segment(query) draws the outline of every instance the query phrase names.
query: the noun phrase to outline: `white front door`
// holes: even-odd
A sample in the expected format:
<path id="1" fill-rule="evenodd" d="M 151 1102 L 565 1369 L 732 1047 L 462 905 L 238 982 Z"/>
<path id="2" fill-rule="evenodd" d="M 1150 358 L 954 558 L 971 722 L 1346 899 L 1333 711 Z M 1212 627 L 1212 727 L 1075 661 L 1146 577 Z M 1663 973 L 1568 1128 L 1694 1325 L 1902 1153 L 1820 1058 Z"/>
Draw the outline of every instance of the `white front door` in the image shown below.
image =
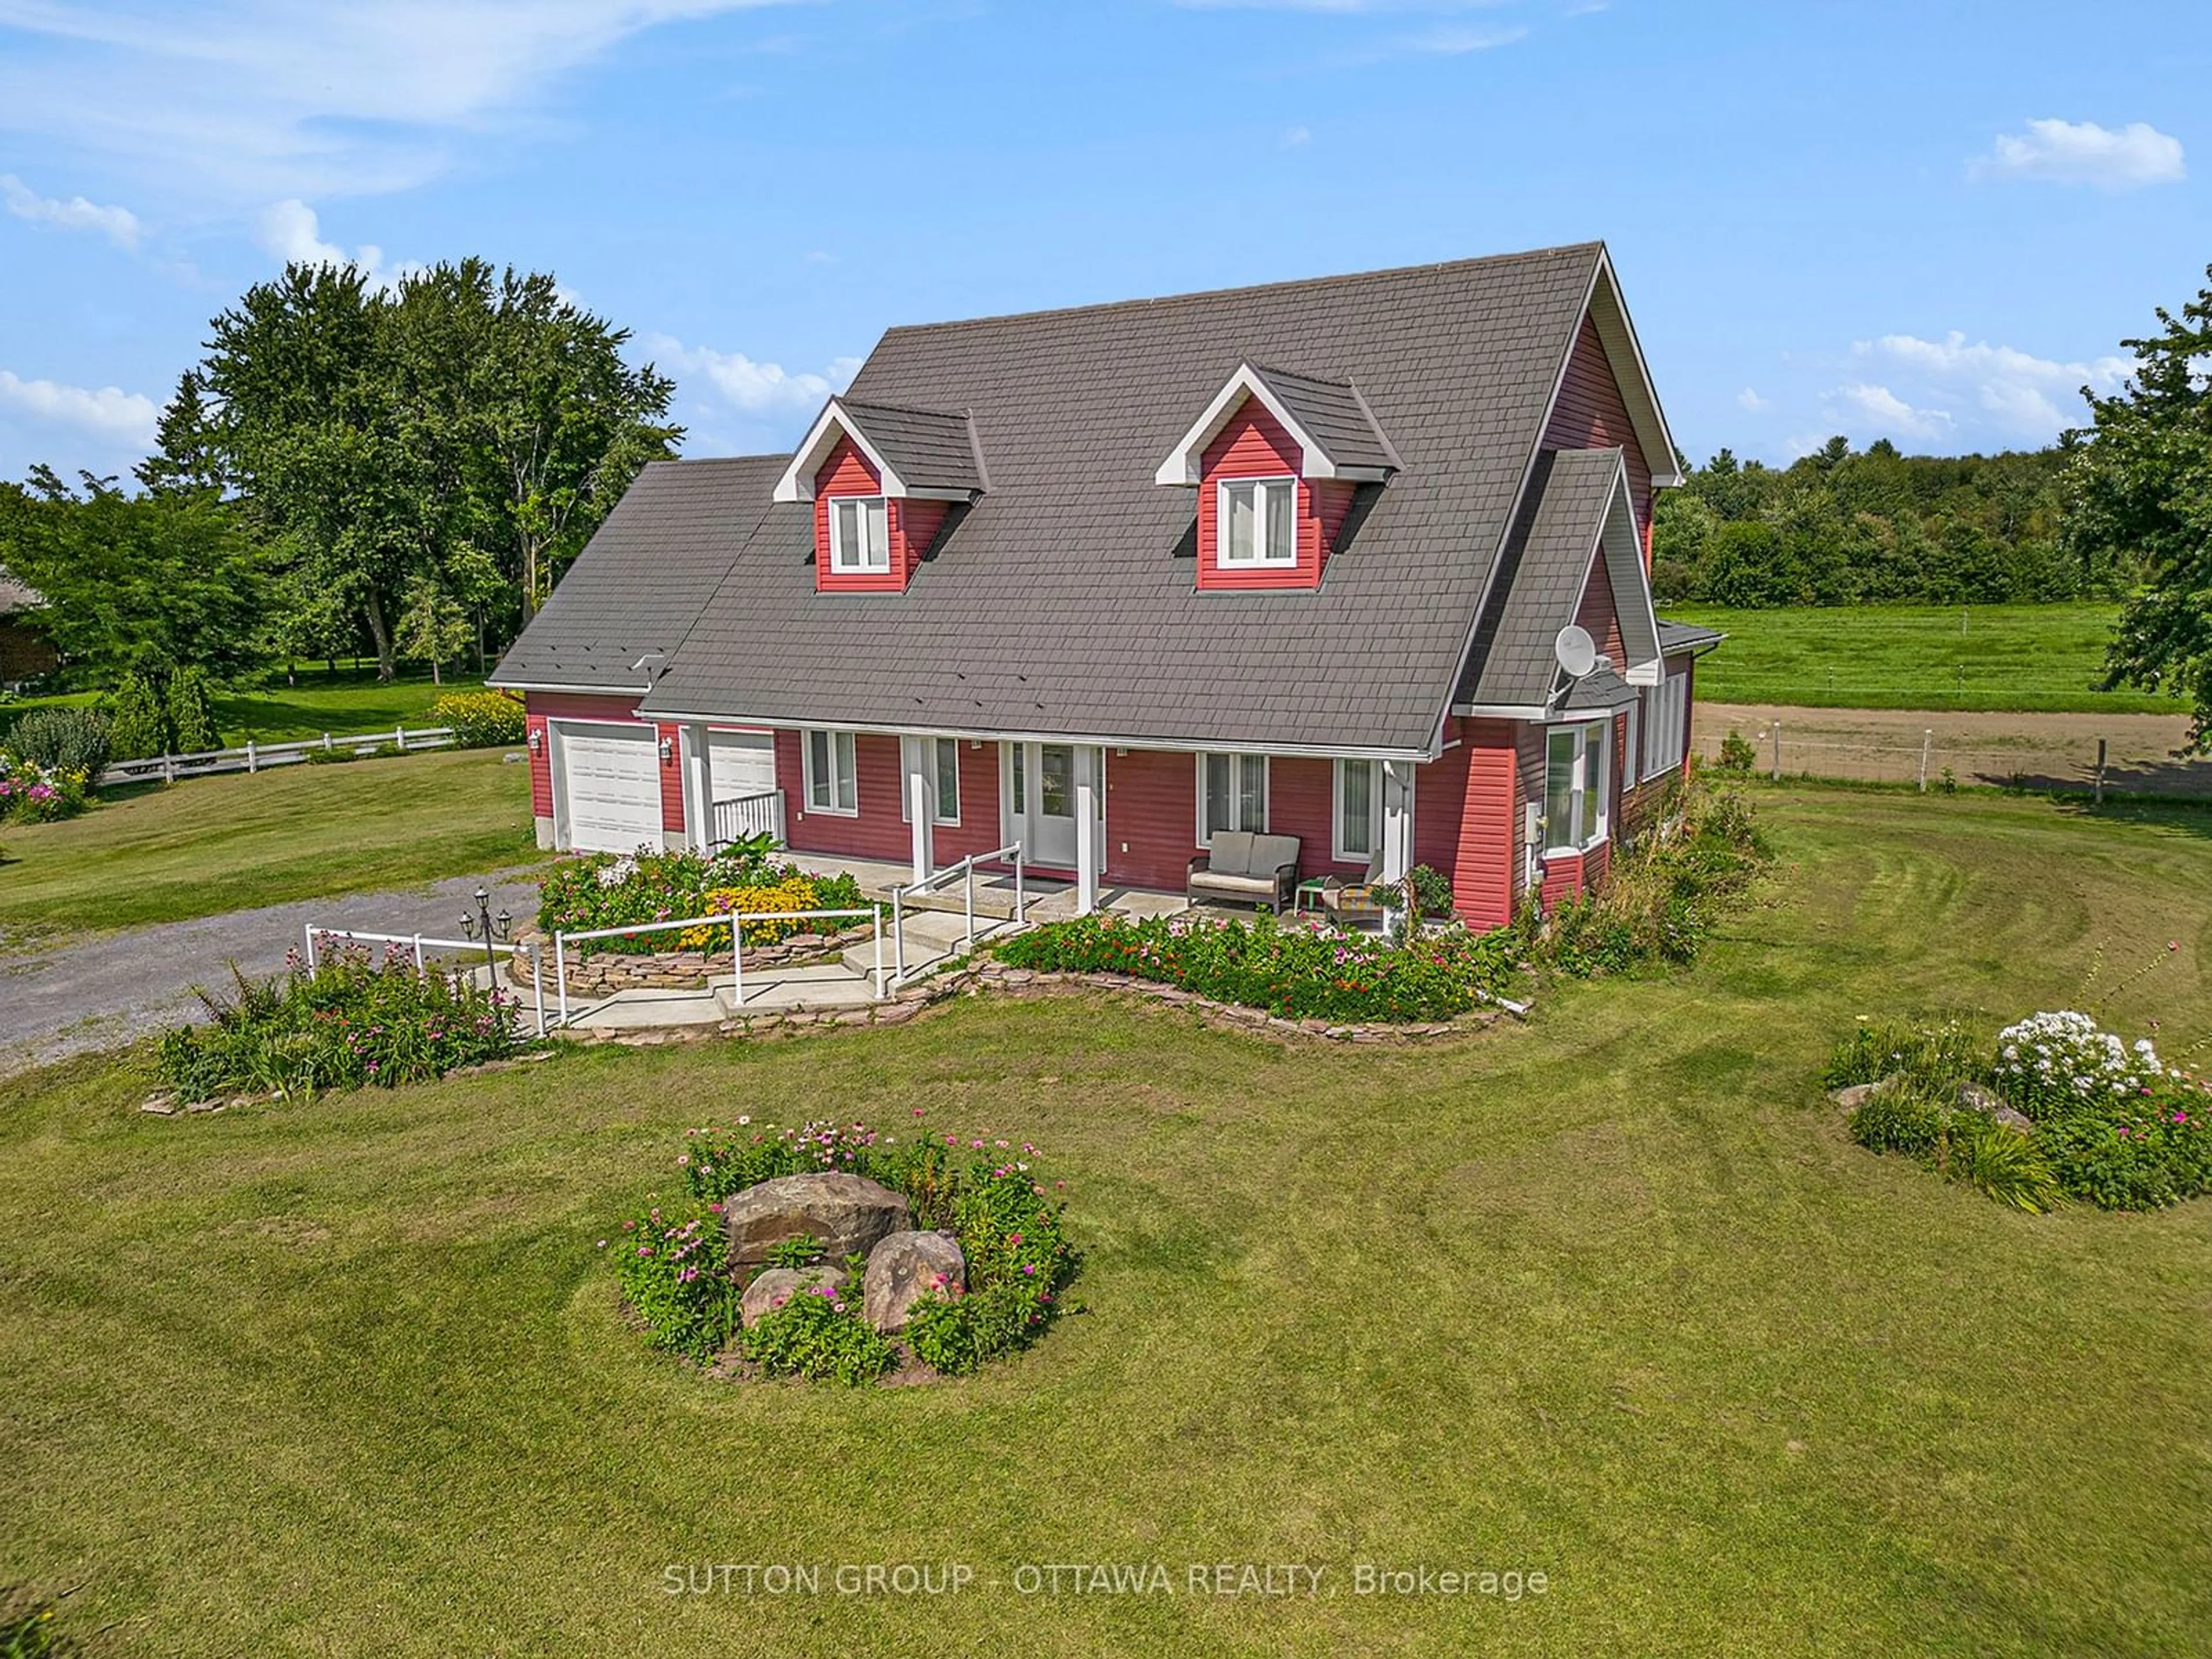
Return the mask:
<path id="1" fill-rule="evenodd" d="M 565 828 L 564 844 L 575 850 L 630 853 L 645 845 L 658 850 L 662 845 L 661 808 L 656 729 L 651 726 L 555 721 L 552 727 L 556 754 L 557 807 Z"/>
<path id="2" fill-rule="evenodd" d="M 716 730 L 708 734 L 710 800 L 725 801 L 771 792 L 777 787 L 772 733 Z"/>
<path id="3" fill-rule="evenodd" d="M 1078 860 L 1077 828 L 1076 747 L 1066 744 L 1006 744 L 1007 819 L 1008 837 L 1022 842 L 1027 861 L 1056 868 L 1074 868 Z M 1104 792 L 1098 791 L 1098 817 L 1104 821 Z"/>

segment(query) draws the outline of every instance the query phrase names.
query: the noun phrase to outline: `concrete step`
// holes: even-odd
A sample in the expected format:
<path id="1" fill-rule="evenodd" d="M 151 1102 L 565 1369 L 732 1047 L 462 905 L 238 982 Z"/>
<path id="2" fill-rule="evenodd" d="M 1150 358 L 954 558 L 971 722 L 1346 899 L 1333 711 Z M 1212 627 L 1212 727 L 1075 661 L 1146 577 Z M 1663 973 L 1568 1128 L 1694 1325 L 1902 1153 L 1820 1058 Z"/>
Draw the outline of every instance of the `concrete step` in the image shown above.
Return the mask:
<path id="1" fill-rule="evenodd" d="M 748 979 L 743 1005 L 738 1004 L 727 981 L 719 984 L 714 995 L 723 1012 L 729 1015 L 777 1011 L 864 1006 L 876 1000 L 867 975 L 854 973 L 836 963 L 788 970 L 757 981 Z"/>

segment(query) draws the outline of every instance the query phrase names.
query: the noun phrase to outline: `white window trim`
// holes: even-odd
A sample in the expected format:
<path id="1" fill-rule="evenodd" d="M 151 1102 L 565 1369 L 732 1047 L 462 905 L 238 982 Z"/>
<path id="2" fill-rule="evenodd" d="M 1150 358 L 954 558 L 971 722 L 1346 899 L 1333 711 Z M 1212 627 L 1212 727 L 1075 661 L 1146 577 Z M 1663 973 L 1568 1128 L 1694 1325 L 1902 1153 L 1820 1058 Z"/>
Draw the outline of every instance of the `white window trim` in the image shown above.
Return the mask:
<path id="1" fill-rule="evenodd" d="M 1609 838 L 1612 812 L 1611 772 L 1612 717 L 1595 721 L 1564 722 L 1546 727 L 1545 857 L 1583 855 Z M 1601 785 L 1598 808 L 1589 834 L 1579 842 L 1561 842 L 1553 841 L 1554 826 L 1549 822 L 1549 760 L 1551 738 L 1565 731 L 1577 734 L 1576 775 L 1571 798 L 1587 801 L 1591 760 L 1595 757 L 1600 768 Z"/>
<path id="2" fill-rule="evenodd" d="M 1218 478 L 1216 484 L 1215 562 L 1219 569 L 1291 569 L 1298 565 L 1298 523 L 1299 511 L 1298 479 L 1293 475 L 1259 475 Z M 1230 552 L 1229 522 L 1229 492 L 1233 487 L 1256 487 L 1254 551 L 1251 559 L 1231 558 Z M 1287 559 L 1267 556 L 1267 485 L 1286 484 L 1290 487 L 1291 522 L 1291 552 Z"/>
<path id="3" fill-rule="evenodd" d="M 1364 865 L 1370 862 L 1382 844 L 1384 778 L 1382 763 L 1376 761 L 1339 758 L 1332 764 L 1331 853 L 1334 862 Z M 1346 767 L 1361 766 L 1370 769 L 1368 849 L 1356 852 L 1346 848 L 1340 838 L 1344 820 L 1344 781 Z"/>
<path id="4" fill-rule="evenodd" d="M 933 823 L 939 826 L 958 827 L 961 823 L 959 787 L 961 777 L 959 763 L 959 739 L 948 738 L 917 738 L 902 741 L 932 745 L 927 751 L 933 799 Z M 942 772 L 939 769 L 944 745 L 952 745 L 955 789 L 950 814 L 946 814 Z M 908 789 L 902 786 L 901 792 L 901 821 L 911 823 L 912 815 Z M 909 757 L 902 751 L 902 773 Z"/>
<path id="5" fill-rule="evenodd" d="M 1267 756 L 1234 751 L 1199 751 L 1195 756 L 1195 840 L 1200 848 L 1211 848 L 1212 835 L 1206 821 L 1206 770 L 1208 760 L 1215 755 L 1224 755 L 1231 763 L 1231 799 L 1239 793 L 1237 773 L 1243 768 L 1255 764 L 1261 768 L 1261 830 L 1250 833 L 1267 834 L 1272 813 L 1272 770 Z"/>
<path id="6" fill-rule="evenodd" d="M 842 574 L 887 574 L 892 567 L 887 495 L 837 495 L 827 498 L 831 571 Z M 862 548 L 863 557 L 855 562 L 846 560 L 845 545 L 839 532 L 841 508 L 856 507 L 855 525 L 866 525 L 866 507 L 880 507 L 884 514 L 884 532 L 881 562 L 868 562 Z"/>
<path id="7" fill-rule="evenodd" d="M 853 732 L 830 728 L 803 728 L 801 733 L 802 769 L 806 812 L 816 815 L 858 817 L 857 735 Z M 817 734 L 828 738 L 831 775 L 830 781 L 830 805 L 817 805 L 813 740 Z M 849 748 L 854 761 L 851 774 L 853 787 L 852 805 L 836 805 L 836 760 L 840 747 Z"/>
<path id="8" fill-rule="evenodd" d="M 1647 781 L 1680 768 L 1686 754 L 1689 713 L 1688 674 L 1684 670 L 1667 673 L 1658 684 L 1644 690 L 1649 718 L 1644 723 L 1644 753 L 1638 757 L 1643 780 Z"/>

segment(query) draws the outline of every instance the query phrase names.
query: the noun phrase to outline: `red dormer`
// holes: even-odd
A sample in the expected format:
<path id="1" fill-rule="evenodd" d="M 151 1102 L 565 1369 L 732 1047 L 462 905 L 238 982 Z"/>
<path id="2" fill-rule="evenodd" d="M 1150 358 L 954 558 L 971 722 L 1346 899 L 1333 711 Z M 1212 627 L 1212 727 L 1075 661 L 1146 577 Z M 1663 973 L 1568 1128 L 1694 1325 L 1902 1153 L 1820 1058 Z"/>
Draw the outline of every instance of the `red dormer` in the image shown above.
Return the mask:
<path id="1" fill-rule="evenodd" d="M 973 501 L 985 487 L 979 447 L 968 416 L 831 399 L 775 487 L 775 501 L 813 502 L 816 587 L 822 592 L 904 592 L 929 552 L 952 505 Z"/>
<path id="2" fill-rule="evenodd" d="M 1203 590 L 1316 589 L 1360 483 L 1386 482 L 1401 462 L 1355 386 L 1244 364 L 1241 365 L 1155 475 L 1158 484 L 1198 487 L 1196 586 Z"/>

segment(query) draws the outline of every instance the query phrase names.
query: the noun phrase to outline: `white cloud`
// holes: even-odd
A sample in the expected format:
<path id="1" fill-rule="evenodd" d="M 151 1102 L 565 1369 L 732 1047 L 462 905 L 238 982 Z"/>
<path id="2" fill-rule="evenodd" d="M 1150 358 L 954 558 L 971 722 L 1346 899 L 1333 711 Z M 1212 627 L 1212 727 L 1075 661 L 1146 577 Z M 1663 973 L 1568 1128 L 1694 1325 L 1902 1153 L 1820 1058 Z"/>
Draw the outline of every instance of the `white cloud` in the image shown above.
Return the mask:
<path id="1" fill-rule="evenodd" d="M 1745 386 L 1737 393 L 1736 401 L 1740 407 L 1751 413 L 1763 412 L 1771 407 L 1771 401 L 1763 397 L 1750 386 Z"/>
<path id="2" fill-rule="evenodd" d="M 188 9 L 155 0 L 103 0 L 67 8 L 53 0 L 0 0 L 0 23 L 17 41 L 0 58 L 0 125 L 113 158 L 178 198 L 236 205 L 404 188 L 434 176 L 450 164 L 457 143 L 517 128 L 559 79 L 643 29 L 779 2 L 775 0 L 386 0 L 380 3 L 299 5 L 295 0 L 210 0 Z"/>
<path id="3" fill-rule="evenodd" d="M 0 174 L 0 198 L 15 216 L 68 230 L 91 231 L 104 236 L 125 251 L 136 252 L 144 229 L 134 213 L 122 207 L 96 204 L 81 195 L 64 200 L 40 196 L 14 174 Z"/>
<path id="4" fill-rule="evenodd" d="M 1964 333 L 1954 330 L 1939 341 L 1898 333 L 1854 344 L 1854 358 L 1911 376 L 1929 400 L 1947 402 L 1955 411 L 1958 423 L 1978 427 L 2007 441 L 2050 442 L 2068 425 L 2080 423 L 2087 415 L 2077 395 L 2083 385 L 2106 392 L 2118 389 L 2135 368 L 2131 359 L 2111 354 L 2084 362 L 2043 358 L 2011 346 L 1968 342 Z"/>
<path id="5" fill-rule="evenodd" d="M 38 421 L 73 427 L 118 442 L 150 449 L 155 433 L 160 409 L 151 398 L 111 386 L 91 390 L 42 379 L 25 380 L 9 370 L 0 369 L 0 406 Z"/>
<path id="6" fill-rule="evenodd" d="M 1855 381 L 1836 388 L 1828 396 L 1830 406 L 1856 418 L 1848 422 L 1886 434 L 1893 434 L 1919 438 L 1932 438 L 1948 434 L 1953 428 L 1953 416 L 1946 410 L 1915 407 L 1883 386 Z"/>
<path id="7" fill-rule="evenodd" d="M 425 267 L 410 263 L 387 269 L 381 247 L 366 243 L 351 252 L 322 239 L 318 215 L 313 208 L 295 198 L 270 204 L 258 217 L 254 240 L 264 251 L 284 264 L 297 263 L 355 267 L 378 289 L 390 291 L 410 274 Z"/>
<path id="8" fill-rule="evenodd" d="M 757 362 L 744 354 L 686 346 L 672 337 L 655 335 L 644 341 L 660 368 L 704 379 L 729 406 L 750 415 L 811 413 L 831 394 L 845 386 L 862 361 L 851 356 L 834 359 L 823 373 L 788 371 L 778 363 Z"/>
<path id="9" fill-rule="evenodd" d="M 1293 125 L 1285 130 L 1279 139 L 1279 148 L 1288 149 L 1304 146 L 1310 142 L 1311 133 L 1310 129 L 1303 125 Z"/>
<path id="10" fill-rule="evenodd" d="M 2141 121 L 2112 130 L 2093 122 L 2071 123 L 2059 118 L 2028 121 L 2024 133 L 1997 135 L 1991 152 L 1968 161 L 1969 176 L 1975 179 L 2018 179 L 2091 185 L 2111 192 L 2157 185 L 2182 182 L 2187 177 L 2181 141 Z"/>

